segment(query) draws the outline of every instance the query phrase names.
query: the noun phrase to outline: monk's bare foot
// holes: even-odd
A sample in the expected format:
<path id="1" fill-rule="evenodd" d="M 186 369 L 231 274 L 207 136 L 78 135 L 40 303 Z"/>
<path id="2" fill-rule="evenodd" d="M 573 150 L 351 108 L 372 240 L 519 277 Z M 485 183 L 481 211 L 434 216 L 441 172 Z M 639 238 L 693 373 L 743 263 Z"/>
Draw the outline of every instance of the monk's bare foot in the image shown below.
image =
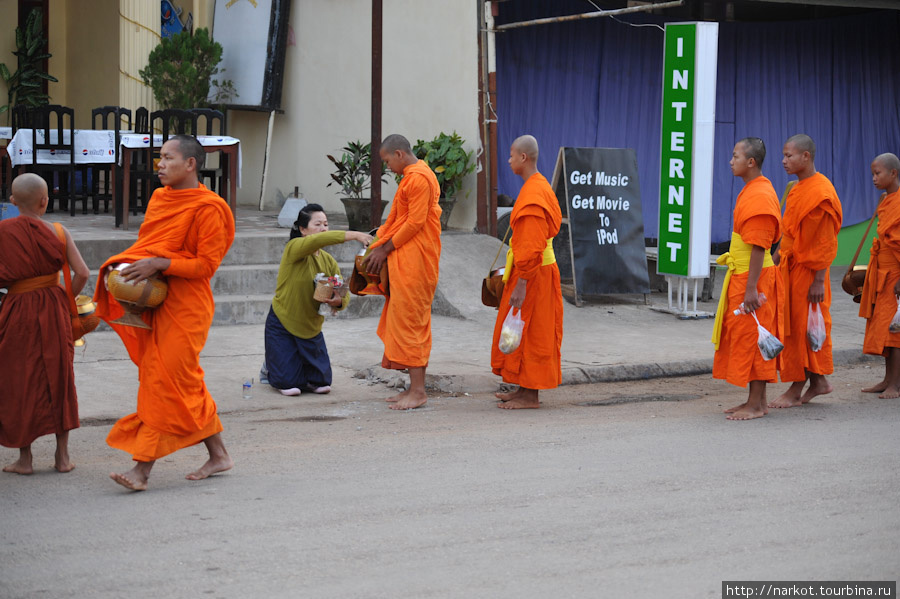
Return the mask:
<path id="1" fill-rule="evenodd" d="M 75 464 L 69 459 L 67 458 L 64 460 L 57 459 L 53 467 L 60 473 L 65 473 L 70 472 L 75 469 Z"/>
<path id="2" fill-rule="evenodd" d="M 798 407 L 802 405 L 801 399 L 799 395 L 795 395 L 789 390 L 770 403 L 769 402 L 768 407 L 775 408 L 785 408 Z"/>
<path id="3" fill-rule="evenodd" d="M 900 389 L 896 386 L 889 386 L 877 397 L 884 399 L 892 399 L 900 397 Z"/>
<path id="4" fill-rule="evenodd" d="M 123 474 L 115 473 L 110 473 L 110 478 L 119 484 L 133 491 L 142 491 L 146 490 L 148 486 L 147 481 L 149 479 L 143 477 L 133 469 L 133 470 Z"/>
<path id="5" fill-rule="evenodd" d="M 415 409 L 422 406 L 427 402 L 427 395 L 424 391 L 418 392 L 408 391 L 401 395 L 404 395 L 389 408 L 396 410 L 408 410 Z"/>
<path id="6" fill-rule="evenodd" d="M 516 390 L 507 392 L 496 392 L 495 395 L 499 400 L 505 402 L 510 400 L 515 399 L 521 395 L 521 388 L 517 388 Z"/>
<path id="7" fill-rule="evenodd" d="M 724 410 L 723 412 L 727 414 L 735 413 L 736 412 L 747 407 L 748 403 L 749 402 L 745 402 L 743 403 L 728 409 Z"/>
<path id="8" fill-rule="evenodd" d="M 225 454 L 221 456 L 212 457 L 199 469 L 186 475 L 186 480 L 202 480 L 214 474 L 230 470 L 235 465 L 232 459 L 229 455 Z"/>
<path id="9" fill-rule="evenodd" d="M 2 470 L 7 473 L 12 473 L 24 475 L 28 475 L 33 474 L 32 460 L 29 455 L 28 459 L 21 457 L 16 461 L 4 467 Z"/>
<path id="10" fill-rule="evenodd" d="M 504 401 L 497 404 L 497 407 L 503 409 L 536 409 L 540 408 L 540 403 L 538 399 L 532 399 L 524 397 L 521 397 Z"/>
<path id="11" fill-rule="evenodd" d="M 745 406 L 745 407 L 727 415 L 726 418 L 729 420 L 749 420 L 764 417 L 767 413 L 764 408 L 755 409 L 749 406 Z"/>
<path id="12" fill-rule="evenodd" d="M 385 399 L 386 402 L 393 403 L 398 402 L 406 398 L 409 394 L 409 390 L 405 390 L 391 397 Z"/>
<path id="13" fill-rule="evenodd" d="M 819 381 L 815 382 L 811 382 L 809 389 L 805 392 L 801 398 L 801 404 L 806 404 L 816 396 L 829 394 L 833 391 L 833 387 L 824 377 Z"/>
<path id="14" fill-rule="evenodd" d="M 886 380 L 882 380 L 882 381 L 876 384 L 866 388 L 862 388 L 861 391 L 867 393 L 879 393 L 883 392 L 887 389 L 889 385 Z"/>

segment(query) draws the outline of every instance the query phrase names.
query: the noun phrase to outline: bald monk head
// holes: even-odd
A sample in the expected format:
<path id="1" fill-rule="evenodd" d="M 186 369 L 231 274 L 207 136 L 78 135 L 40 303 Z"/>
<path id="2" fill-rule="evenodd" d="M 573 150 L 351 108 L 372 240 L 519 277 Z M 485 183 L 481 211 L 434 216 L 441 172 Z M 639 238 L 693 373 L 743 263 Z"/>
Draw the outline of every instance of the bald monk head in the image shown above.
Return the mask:
<path id="1" fill-rule="evenodd" d="M 743 179 L 745 183 L 761 175 L 761 166 L 765 158 L 766 152 L 764 143 L 760 138 L 754 137 L 747 137 L 737 142 L 733 150 L 733 154 L 730 163 L 731 168 L 734 175 Z"/>
<path id="2" fill-rule="evenodd" d="M 514 173 L 526 180 L 537 172 L 537 161 L 539 153 L 538 142 L 532 135 L 524 135 L 515 139 L 510 148 L 509 164 Z"/>
<path id="3" fill-rule="evenodd" d="M 889 193 L 893 193 L 900 189 L 900 160 L 894 153 L 885 153 L 876 157 L 871 164 L 871 168 L 875 187 Z"/>
<path id="4" fill-rule="evenodd" d="M 202 146 L 194 136 L 179 134 L 171 137 L 165 142 L 160 150 L 160 159 L 158 167 L 158 172 L 161 183 L 174 189 L 182 189 L 197 188 L 199 184 L 199 172 L 204 165 L 206 153 Z"/>
<path id="5" fill-rule="evenodd" d="M 409 141 L 404 136 L 397 134 L 390 134 L 381 143 L 379 154 L 382 160 L 392 172 L 402 175 L 405 168 L 418 162 L 418 158 L 414 155 Z"/>
<path id="6" fill-rule="evenodd" d="M 816 152 L 816 146 L 811 137 L 805 134 L 798 134 L 788 138 L 784 145 L 783 152 L 783 165 L 786 172 L 790 175 L 797 175 L 798 179 L 802 180 L 816 173 L 814 161 Z"/>
<path id="7" fill-rule="evenodd" d="M 45 212 L 49 201 L 47 184 L 41 177 L 33 173 L 25 173 L 15 178 L 12 183 L 11 196 L 10 201 L 19 208 L 22 213 L 41 215 Z"/>

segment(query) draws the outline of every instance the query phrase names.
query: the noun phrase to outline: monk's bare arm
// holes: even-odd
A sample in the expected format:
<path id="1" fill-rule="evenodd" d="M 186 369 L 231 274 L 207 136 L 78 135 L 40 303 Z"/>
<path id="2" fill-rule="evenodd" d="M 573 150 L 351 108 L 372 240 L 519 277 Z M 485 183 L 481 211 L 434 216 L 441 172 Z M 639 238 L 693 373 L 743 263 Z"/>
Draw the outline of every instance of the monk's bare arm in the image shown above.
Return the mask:
<path id="1" fill-rule="evenodd" d="M 372 274 L 376 274 L 380 273 L 381 269 L 387 258 L 388 254 L 394 251 L 395 247 L 392 239 L 373 249 L 367 258 L 364 264 L 367 272 Z"/>
<path id="2" fill-rule="evenodd" d="M 747 311 L 752 312 L 759 308 L 761 304 L 758 295 L 757 287 L 764 261 L 765 249 L 759 246 L 752 245 L 747 284 L 744 300 L 744 306 Z"/>
<path id="3" fill-rule="evenodd" d="M 827 272 L 827 268 L 815 271 L 814 279 L 810 286 L 808 293 L 808 301 L 811 303 L 820 303 L 824 301 L 825 291 L 825 276 Z"/>
<path id="4" fill-rule="evenodd" d="M 72 283 L 72 291 L 74 295 L 78 295 L 82 291 L 90 276 L 90 271 L 73 240 L 68 230 L 63 228 L 66 240 L 67 261 L 73 272 Z"/>

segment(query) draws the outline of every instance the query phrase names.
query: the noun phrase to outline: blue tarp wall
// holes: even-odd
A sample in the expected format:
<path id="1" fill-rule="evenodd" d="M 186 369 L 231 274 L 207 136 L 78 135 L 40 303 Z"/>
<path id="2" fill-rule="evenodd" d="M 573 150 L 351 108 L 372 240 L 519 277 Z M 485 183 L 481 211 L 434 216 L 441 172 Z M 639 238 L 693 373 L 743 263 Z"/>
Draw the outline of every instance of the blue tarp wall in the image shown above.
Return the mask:
<path id="1" fill-rule="evenodd" d="M 783 22 L 720 22 L 719 34 L 712 228 L 713 243 L 730 240 L 733 205 L 744 182 L 731 174 L 729 162 L 735 141 L 750 135 L 764 139 L 768 153 L 762 169 L 780 195 L 789 179 L 781 165 L 783 141 L 795 133 L 808 133 L 817 144 L 816 168 L 832 180 L 843 203 L 845 227 L 871 218 L 879 193 L 871 183 L 870 162 L 879 153 L 900 151 L 900 11 L 885 11 L 846 18 Z M 510 144 L 519 134 L 535 134 L 541 148 L 538 168 L 550 179 L 560 146 L 634 148 L 637 153 L 646 238 L 657 238 L 658 225 L 661 89 L 664 32 L 650 23 L 664 23 L 644 16 L 629 19 L 630 23 L 604 18 L 526 27 L 497 33 L 497 52 L 499 191 L 515 197 L 522 183 L 504 164 Z M 536 0 L 501 3 L 497 24 L 592 10 L 585 2 Z"/>

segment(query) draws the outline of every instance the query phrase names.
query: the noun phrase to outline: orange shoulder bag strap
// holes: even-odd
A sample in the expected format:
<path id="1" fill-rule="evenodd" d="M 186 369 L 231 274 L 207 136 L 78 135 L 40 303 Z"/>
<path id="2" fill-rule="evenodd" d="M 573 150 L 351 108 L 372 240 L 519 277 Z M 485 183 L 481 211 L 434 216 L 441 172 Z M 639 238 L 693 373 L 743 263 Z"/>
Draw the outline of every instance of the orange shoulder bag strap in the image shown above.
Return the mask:
<path id="1" fill-rule="evenodd" d="M 862 248 L 869 234 L 872 225 L 877 215 L 878 208 L 887 194 L 885 191 L 880 198 L 876 206 L 875 212 L 870 220 L 865 233 L 862 237 L 861 241 L 848 268 L 847 273 L 848 275 L 852 272 Z"/>
<path id="2" fill-rule="evenodd" d="M 67 246 L 65 236 L 63 230 L 62 225 L 58 223 L 53 223 L 54 228 L 63 246 L 63 272 L 66 289 L 66 294 L 68 301 L 70 313 L 73 317 L 77 317 L 78 313 L 72 289 L 70 268 L 67 257 Z"/>

